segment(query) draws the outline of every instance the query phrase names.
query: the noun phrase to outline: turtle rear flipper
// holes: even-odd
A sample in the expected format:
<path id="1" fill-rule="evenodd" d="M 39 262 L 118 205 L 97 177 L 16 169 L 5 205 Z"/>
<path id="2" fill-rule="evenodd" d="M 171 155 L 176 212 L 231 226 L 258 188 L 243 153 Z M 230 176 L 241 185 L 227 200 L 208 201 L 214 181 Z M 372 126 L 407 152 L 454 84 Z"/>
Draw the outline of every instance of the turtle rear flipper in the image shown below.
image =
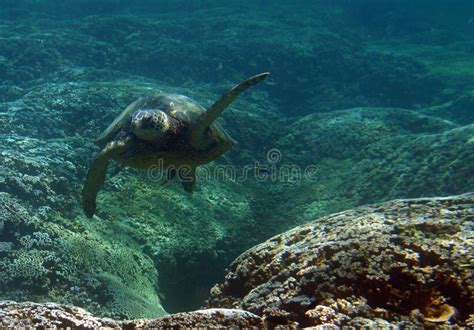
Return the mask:
<path id="1" fill-rule="evenodd" d="M 162 185 L 165 185 L 171 182 L 176 176 L 177 172 L 175 168 L 173 167 L 166 170 L 166 176 L 163 182 L 162 181 Z"/>
<path id="2" fill-rule="evenodd" d="M 183 187 L 185 191 L 189 193 L 193 193 L 195 185 L 196 179 L 196 168 L 190 168 L 186 167 L 181 169 L 178 173 Z"/>

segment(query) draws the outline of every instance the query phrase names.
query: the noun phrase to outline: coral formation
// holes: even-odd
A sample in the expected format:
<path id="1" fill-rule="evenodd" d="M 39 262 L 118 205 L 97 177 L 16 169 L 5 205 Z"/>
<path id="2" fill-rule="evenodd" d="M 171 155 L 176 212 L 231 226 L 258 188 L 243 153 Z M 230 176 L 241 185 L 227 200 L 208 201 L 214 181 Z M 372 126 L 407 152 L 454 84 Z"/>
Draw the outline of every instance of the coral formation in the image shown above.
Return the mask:
<path id="1" fill-rule="evenodd" d="M 161 14 L 158 18 L 131 14 L 77 16 L 53 25 L 39 24 L 38 30 L 31 27 L 29 17 L 15 18 L 21 27 L 21 38 L 17 38 L 17 25 L 4 25 L 5 42 L 0 47 L 3 61 L 0 61 L 0 71 L 5 77 L 4 99 L 10 100 L 23 93 L 14 86 L 22 88 L 26 82 L 47 78 L 50 73 L 71 67 L 87 67 L 102 70 L 127 72 L 175 85 L 212 82 L 216 84 L 253 74 L 256 68 L 265 68 L 279 75 L 279 83 L 267 88 L 270 95 L 286 113 L 298 114 L 309 113 L 315 108 L 319 111 L 339 109 L 361 105 L 406 107 L 416 104 L 430 104 L 443 93 L 444 82 L 429 72 L 430 66 L 408 57 L 383 51 L 375 52 L 360 46 L 366 31 L 344 23 L 353 19 L 344 12 L 319 3 L 312 3 L 310 12 L 303 6 L 295 4 L 274 5 L 273 10 L 267 13 L 256 11 L 242 4 L 229 5 L 225 8 L 211 3 L 206 12 L 189 10 L 185 16 Z M 298 18 L 298 25 L 287 19 L 277 20 L 273 18 L 287 15 L 289 8 Z M 69 17 L 71 8 L 62 12 Z M 192 55 L 193 65 L 187 63 Z M 54 14 L 61 13 L 55 6 Z M 24 8 L 30 12 L 34 6 Z"/>
<path id="2" fill-rule="evenodd" d="M 210 309 L 174 314 L 157 319 L 153 318 L 119 321 L 98 318 L 78 307 L 53 304 L 16 303 L 12 301 L 0 301 L 0 326 L 71 327 L 91 328 L 102 327 L 131 329 L 147 327 L 304 327 L 322 327 L 326 328 L 348 326 L 357 328 L 426 327 L 442 326 L 449 327 L 472 325 L 472 316 L 474 284 L 469 270 L 465 266 L 473 263 L 472 225 L 474 193 L 443 198 L 396 200 L 386 203 L 366 206 L 324 217 L 275 237 L 249 250 L 236 259 L 228 270 L 224 283 L 214 287 L 207 305 Z M 155 303 L 143 292 L 134 291 L 137 299 L 122 295 L 127 291 L 120 287 L 118 291 L 123 301 L 134 301 L 134 307 L 126 306 L 128 313 L 141 303 L 151 305 Z M 106 281 L 117 281 L 111 274 L 103 274 L 100 278 Z M 90 256 L 82 256 L 79 260 L 87 260 Z M 70 288 L 79 294 L 80 288 Z"/>
<path id="3" fill-rule="evenodd" d="M 246 311 L 235 309 L 229 309 L 215 308 L 213 309 L 198 310 L 193 312 L 179 313 L 158 319 L 152 320 L 139 320 L 125 321 L 122 325 L 124 329 L 145 328 L 166 328 L 170 327 L 187 328 L 191 327 L 196 328 L 252 328 L 256 327 L 261 328 L 265 327 L 263 319 L 256 315 Z"/>
<path id="4" fill-rule="evenodd" d="M 361 326 L 361 319 L 381 319 L 400 326 L 408 322 L 418 327 L 438 323 L 464 324 L 474 308 L 474 283 L 471 270 L 464 265 L 472 265 L 474 252 L 472 226 L 474 193 L 444 198 L 395 200 L 387 203 L 366 206 L 328 216 L 276 236 L 242 254 L 229 267 L 223 283 L 214 287 L 207 305 L 248 310 L 278 324 L 308 326 L 325 324 Z"/>
<path id="5" fill-rule="evenodd" d="M 174 328 L 221 328 L 225 327 L 240 328 L 247 328 L 254 327 L 263 328 L 264 324 L 263 320 L 259 317 L 249 312 L 240 310 L 226 309 L 216 309 L 198 310 L 193 312 L 179 313 L 157 319 L 138 319 L 122 321 L 117 321 L 106 318 L 98 318 L 83 309 L 73 306 L 50 303 L 39 304 L 31 303 L 18 303 L 11 301 L 0 301 L 0 327 L 11 328 L 17 327 L 54 328 L 69 328 L 92 329 L 102 328 L 113 329 Z"/>
<path id="6" fill-rule="evenodd" d="M 34 215 L 6 193 L 0 193 L 0 214 L 3 221 L 3 228 L 0 234 L 1 248 L 0 253 L 0 266 L 2 270 L 0 274 L 0 297 L 7 297 L 22 300 L 53 300 L 57 302 L 68 302 L 87 307 L 96 313 L 117 318 L 133 318 L 143 316 L 158 316 L 166 314 L 156 291 L 158 273 L 150 258 L 136 250 L 101 236 L 98 231 L 89 229 L 79 222 L 65 224 L 63 219 L 52 211 L 45 215 L 40 212 Z"/>
<path id="7" fill-rule="evenodd" d="M 29 327 L 56 328 L 75 328 L 90 329 L 102 327 L 111 328 L 119 328 L 119 323 L 110 319 L 102 319 L 96 318 L 91 314 L 84 310 L 78 307 L 61 305 L 53 303 L 38 304 L 32 303 L 18 303 L 11 301 L 0 301 L 0 326 L 7 328 Z"/>

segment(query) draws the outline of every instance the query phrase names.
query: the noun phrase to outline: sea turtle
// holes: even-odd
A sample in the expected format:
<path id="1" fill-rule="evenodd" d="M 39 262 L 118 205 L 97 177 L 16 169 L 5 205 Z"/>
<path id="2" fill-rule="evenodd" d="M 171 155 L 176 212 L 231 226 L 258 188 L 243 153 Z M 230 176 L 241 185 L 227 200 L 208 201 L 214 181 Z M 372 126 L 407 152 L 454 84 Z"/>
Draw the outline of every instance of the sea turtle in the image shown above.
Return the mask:
<path id="1" fill-rule="evenodd" d="M 185 96 L 176 94 L 157 94 L 141 98 L 130 104 L 112 123 L 95 142 L 102 149 L 89 168 L 82 192 L 82 204 L 84 212 L 87 217 L 92 217 L 96 209 L 96 196 L 105 179 L 109 159 L 117 160 L 121 166 L 128 166 L 141 169 L 146 169 L 152 166 L 158 166 L 167 172 L 167 181 L 173 179 L 177 174 L 181 181 L 185 191 L 192 192 L 195 184 L 195 174 L 197 166 L 208 163 L 228 151 L 236 143 L 226 131 L 215 122 L 218 117 L 223 111 L 241 92 L 265 79 L 270 73 L 261 73 L 242 82 L 229 90 L 207 110 L 193 100 Z"/>

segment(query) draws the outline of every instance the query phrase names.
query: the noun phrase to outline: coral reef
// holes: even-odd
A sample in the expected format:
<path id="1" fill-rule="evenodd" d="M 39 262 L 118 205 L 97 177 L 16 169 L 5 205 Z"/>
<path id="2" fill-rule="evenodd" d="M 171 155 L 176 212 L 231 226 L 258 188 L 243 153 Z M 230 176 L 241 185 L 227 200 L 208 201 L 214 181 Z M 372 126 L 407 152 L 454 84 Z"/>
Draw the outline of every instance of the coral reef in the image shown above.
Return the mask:
<path id="1" fill-rule="evenodd" d="M 174 314 L 157 319 L 153 317 L 120 321 L 95 317 L 81 308 L 51 303 L 38 304 L 0 301 L 0 327 L 26 326 L 56 328 L 67 327 L 94 328 L 101 327 L 133 329 L 137 328 L 188 327 L 309 327 L 322 326 L 326 328 L 348 326 L 357 328 L 428 327 L 452 328 L 472 325 L 474 301 L 474 284 L 470 268 L 474 251 L 472 225 L 474 198 L 472 193 L 452 197 L 396 200 L 381 204 L 370 205 L 327 216 L 274 237 L 252 248 L 237 258 L 228 269 L 224 283 L 215 286 L 206 304 L 209 309 Z M 143 292 L 136 292 L 150 305 L 155 303 Z M 18 212 L 14 218 L 20 222 L 25 212 Z M 7 206 L 2 212 L 17 205 L 4 201 Z M 88 260 L 87 255 L 78 260 Z M 123 300 L 131 299 L 122 295 Z"/>
<path id="2" fill-rule="evenodd" d="M 365 31 L 344 23 L 351 19 L 345 12 L 317 3 L 312 3 L 310 12 L 305 6 L 291 4 L 280 5 L 275 4 L 272 11 L 256 11 L 242 4 L 223 6 L 210 5 L 206 12 L 190 10 L 179 16 L 163 13 L 154 17 L 137 14 L 96 15 L 82 16 L 52 25 L 43 22 L 37 23 L 37 29 L 31 27 L 32 17 L 13 18 L 15 25 L 3 24 L 4 42 L 0 47 L 0 71 L 5 77 L 2 100 L 14 100 L 28 82 L 50 78 L 51 73 L 72 67 L 89 67 L 102 70 L 127 72 L 174 85 L 214 83 L 210 88 L 219 91 L 221 82 L 238 80 L 264 68 L 274 73 L 279 83 L 266 87 L 269 94 L 287 114 L 299 115 L 316 109 L 323 111 L 364 105 L 409 107 L 415 105 L 430 105 L 441 95 L 445 86 L 442 80 L 430 74 L 430 67 L 408 56 L 395 56 L 388 52 L 373 52 L 361 46 Z M 287 15 L 289 8 L 298 19 L 298 25 L 290 19 L 273 19 Z M 193 57 L 193 65 L 188 64 L 189 57 Z M 22 28 L 18 39 L 18 26 Z"/>
<path id="3" fill-rule="evenodd" d="M 110 319 L 96 317 L 83 309 L 73 306 L 50 303 L 39 304 L 33 303 L 17 303 L 13 301 L 0 301 L 0 327 L 12 328 L 21 327 L 29 327 L 54 329 L 63 328 L 97 329 L 97 328 L 118 329 L 168 328 L 212 328 L 235 327 L 243 328 L 256 327 L 262 328 L 264 324 L 263 320 L 259 317 L 249 312 L 240 310 L 226 309 L 215 309 L 199 310 L 192 312 L 174 314 L 169 316 L 157 319 L 139 319 L 123 321 L 117 321 Z"/>
<path id="4" fill-rule="evenodd" d="M 240 166 L 251 164 L 256 160 L 266 162 L 266 151 L 276 145 L 282 153 L 282 162 L 276 165 L 292 164 L 317 166 L 316 178 L 301 178 L 259 182 L 251 177 L 243 183 L 230 180 L 210 179 L 199 184 L 197 193 L 191 198 L 182 195 L 174 185 L 162 188 L 154 181 L 134 171 L 125 170 L 110 181 L 99 198 L 104 207 L 98 215 L 105 223 L 91 222 L 86 229 L 95 244 L 94 250 L 102 251 L 101 240 L 116 240 L 110 233 L 124 238 L 112 245 L 106 244 L 105 250 L 131 249 L 147 256 L 160 274 L 159 292 L 163 292 L 170 310 L 195 307 L 205 296 L 208 287 L 222 276 L 224 267 L 242 251 L 273 235 L 314 218 L 358 205 L 403 196 L 443 195 L 471 190 L 474 184 L 468 174 L 472 172 L 471 126 L 463 126 L 443 119 L 441 112 L 420 114 L 413 110 L 374 108 L 361 108 L 306 116 L 293 122 L 271 111 L 276 106 L 264 93 L 255 93 L 253 101 L 262 106 L 263 110 L 257 109 L 252 100 L 240 100 L 225 115 L 226 125 L 240 143 L 220 164 L 232 164 L 241 172 Z M 158 85 L 149 82 L 120 79 L 114 82 L 88 82 L 44 84 L 17 100 L 0 105 L 2 113 L 0 129 L 4 143 L 0 159 L 2 190 L 29 206 L 28 217 L 33 218 L 37 212 L 56 213 L 46 220 L 57 225 L 56 231 L 62 238 L 70 230 L 84 229 L 78 201 L 83 177 L 95 147 L 86 140 L 94 138 L 130 100 Z M 79 275 L 80 279 L 63 276 L 65 294 L 48 278 L 49 274 L 42 265 L 52 262 L 47 252 L 18 252 L 12 242 L 4 241 L 2 250 L 10 251 L 4 262 L 21 266 L 29 253 L 34 260 L 41 260 L 35 268 L 38 281 L 34 281 L 21 292 L 4 291 L 4 298 L 22 300 L 31 297 L 27 292 L 34 292 L 36 301 L 51 300 L 73 303 L 103 315 L 119 317 L 150 315 L 147 305 L 141 302 L 143 315 L 122 307 L 107 311 L 102 299 L 112 303 L 120 277 L 93 279 L 98 275 Z M 216 93 L 205 93 L 202 87 L 191 94 L 198 100 L 213 100 Z M 31 241 L 38 229 L 32 228 L 26 231 L 22 242 Z M 74 267 L 75 260 L 61 257 L 61 267 Z M 102 298 L 95 294 L 97 288 L 104 285 L 107 298 Z M 177 89 L 162 86 L 157 89 L 186 93 L 185 88 Z M 85 288 L 79 296 L 68 288 Z M 76 79 L 84 79 L 88 72 L 80 71 Z M 83 264 L 88 274 L 94 273 L 87 264 Z M 273 139 L 275 129 L 281 134 Z M 147 280 L 152 290 L 154 281 Z M 80 121 L 74 116 L 81 112 Z M 56 254 L 69 250 L 59 249 Z"/>
<path id="5" fill-rule="evenodd" d="M 472 227 L 474 193 L 444 198 L 394 200 L 386 203 L 366 206 L 328 216 L 276 236 L 242 254 L 230 265 L 223 283 L 213 288 L 206 306 L 213 307 L 240 308 L 264 317 L 266 321 L 286 325 L 312 326 L 325 324 L 357 326 L 374 325 L 377 319 L 401 326 L 410 325 L 418 327 L 432 325 L 436 323 L 464 325 L 474 308 L 474 282 L 471 269 L 473 262 L 474 249 Z"/>
<path id="6" fill-rule="evenodd" d="M 252 187 L 252 197 L 249 202 L 255 218 L 270 219 L 272 226 L 257 228 L 268 237 L 297 225 L 331 213 L 370 203 L 380 202 L 396 198 L 415 198 L 421 196 L 443 196 L 472 191 L 474 186 L 473 167 L 474 162 L 473 125 L 460 125 L 446 119 L 431 115 L 425 115 L 413 110 L 382 108 L 356 108 L 321 114 L 311 114 L 280 128 L 281 135 L 273 143 L 280 153 L 278 162 L 270 163 L 262 157 L 257 159 L 275 172 L 275 179 L 270 178 L 256 182 L 249 179 L 247 185 Z M 285 169 L 295 169 L 293 173 L 281 171 Z M 313 170 L 306 174 L 306 169 Z"/>
<path id="7" fill-rule="evenodd" d="M 86 149 L 81 148 L 82 140 L 73 138 L 59 139 L 46 141 L 14 134 L 1 134 L 2 140 L 2 147 L 0 163 L 2 190 L 11 194 L 37 208 L 48 206 L 69 215 L 75 203 L 70 197 L 77 194 L 78 182 L 74 178 L 78 176 L 80 171 L 76 165 L 78 160 L 77 155 L 72 151 L 77 147 L 78 153 Z"/>
<path id="8" fill-rule="evenodd" d="M 458 125 L 446 120 L 432 116 L 423 115 L 414 110 L 386 108 L 356 108 L 321 114 L 316 113 L 302 117 L 290 125 L 287 129 L 288 133 L 280 138 L 277 145 L 284 151 L 288 150 L 290 154 L 284 155 L 297 164 L 311 163 L 315 164 L 326 158 L 339 159 L 352 159 L 357 160 L 367 158 L 368 148 L 387 139 L 400 136 L 405 137 L 407 142 L 413 135 L 437 134 L 458 127 Z M 386 148 L 385 152 L 393 152 L 393 149 Z M 317 146 L 317 153 L 313 152 L 315 150 L 311 146 Z M 402 138 L 400 143 L 406 143 Z"/>
<path id="9" fill-rule="evenodd" d="M 71 221 L 63 218 L 50 208 L 44 207 L 33 213 L 8 194 L 0 192 L 0 217 L 1 221 L 0 240 L 1 244 L 0 255 L 0 299 L 11 298 L 23 301 L 29 300 L 67 302 L 86 307 L 95 313 L 117 318 L 132 318 L 144 316 L 158 316 L 166 314 L 156 291 L 158 273 L 151 259 L 141 252 L 102 235 L 98 229 L 89 227 L 79 221 Z"/>
<path id="10" fill-rule="evenodd" d="M 83 309 L 76 307 L 63 305 L 52 303 L 39 304 L 31 303 L 18 303 L 11 301 L 0 301 L 0 326 L 3 328 L 33 327 L 37 328 L 41 327 L 50 329 L 65 328 L 71 328 L 92 329 L 101 327 L 108 328 L 121 328 L 117 322 L 110 319 L 103 319 L 97 318 Z"/>
<path id="11" fill-rule="evenodd" d="M 227 309 L 216 308 L 212 309 L 208 309 L 191 312 L 173 314 L 169 316 L 153 320 L 145 320 L 147 319 L 127 321 L 122 323 L 123 328 L 127 329 L 142 328 L 166 328 L 170 327 L 185 328 L 193 327 L 202 328 L 227 328 L 231 327 L 244 328 L 255 327 L 262 328 L 264 325 L 263 319 L 258 316 L 246 311 L 235 309 Z"/>

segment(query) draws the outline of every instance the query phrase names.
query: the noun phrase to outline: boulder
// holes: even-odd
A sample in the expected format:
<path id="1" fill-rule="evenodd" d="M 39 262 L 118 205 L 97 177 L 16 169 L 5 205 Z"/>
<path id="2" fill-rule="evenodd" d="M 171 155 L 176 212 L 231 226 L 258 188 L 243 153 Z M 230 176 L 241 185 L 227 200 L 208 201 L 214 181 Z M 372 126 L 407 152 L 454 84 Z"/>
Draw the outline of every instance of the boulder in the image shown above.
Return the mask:
<path id="1" fill-rule="evenodd" d="M 210 328 L 233 327 L 246 327 L 244 328 L 254 327 L 263 328 L 263 320 L 258 316 L 246 311 L 231 309 L 215 309 L 199 310 L 191 312 L 179 313 L 160 318 L 140 319 L 121 321 L 117 321 L 107 318 L 101 318 L 93 316 L 92 314 L 81 308 L 73 306 L 51 303 L 44 303 L 40 304 L 31 302 L 19 303 L 12 301 L 0 301 L 0 328 L 6 328 L 29 327 L 54 329 L 61 328 L 71 328 L 90 329 L 105 328 L 109 329 L 164 328 Z"/>
<path id="2" fill-rule="evenodd" d="M 438 323 L 463 325 L 469 318 L 474 308 L 474 281 L 472 274 L 474 249 L 473 240 L 474 193 L 451 197 L 396 200 L 381 204 L 365 206 L 324 217 L 274 237 L 242 254 L 230 266 L 223 282 L 212 289 L 210 298 L 207 302 L 207 307 L 240 308 L 264 317 L 267 322 L 286 325 L 313 326 L 324 324 L 343 326 L 379 325 L 384 322 L 399 326 L 408 325 L 422 327 Z"/>

